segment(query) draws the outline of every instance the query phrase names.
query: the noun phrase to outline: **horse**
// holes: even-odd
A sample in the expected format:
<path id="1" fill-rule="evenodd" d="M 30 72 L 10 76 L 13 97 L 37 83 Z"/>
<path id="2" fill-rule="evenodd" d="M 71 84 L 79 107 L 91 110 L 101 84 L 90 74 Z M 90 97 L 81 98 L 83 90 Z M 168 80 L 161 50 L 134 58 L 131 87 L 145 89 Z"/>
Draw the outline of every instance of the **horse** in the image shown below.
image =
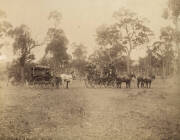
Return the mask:
<path id="1" fill-rule="evenodd" d="M 73 80 L 73 76 L 70 74 L 61 74 L 60 76 L 62 80 L 62 84 L 63 86 L 66 82 L 66 88 L 70 87 L 69 86 L 69 82 L 70 84 Z"/>
<path id="2" fill-rule="evenodd" d="M 51 82 L 52 87 L 60 88 L 58 87 L 63 84 L 61 83 L 63 82 L 61 77 L 59 76 L 53 76 L 50 82 Z"/>
<path id="3" fill-rule="evenodd" d="M 151 84 L 154 79 L 155 81 L 155 75 L 150 75 L 146 77 L 140 76 L 137 77 L 137 87 L 139 88 L 141 85 L 141 88 L 147 87 L 145 88 L 151 88 Z"/>
<path id="4" fill-rule="evenodd" d="M 151 75 L 147 77 L 146 76 L 144 80 L 146 87 L 147 88 L 151 88 L 151 84 L 154 79 L 155 81 L 155 75 Z"/>
<path id="5" fill-rule="evenodd" d="M 133 77 L 135 78 L 137 77 L 133 74 L 130 74 L 125 76 L 119 77 L 117 77 L 116 80 L 116 84 L 117 88 L 121 88 L 121 85 L 124 81 L 126 84 L 126 88 L 130 88 L 131 84 L 131 81 Z"/>
<path id="6" fill-rule="evenodd" d="M 144 81 L 145 83 L 144 78 L 143 76 L 138 76 L 137 79 L 137 86 L 139 89 L 141 85 L 141 88 L 144 88 Z"/>
<path id="7" fill-rule="evenodd" d="M 92 88 L 93 84 L 93 80 L 94 82 L 93 77 L 93 75 L 89 74 L 87 74 L 84 79 L 85 86 L 88 87 L 89 87 L 89 84 Z"/>

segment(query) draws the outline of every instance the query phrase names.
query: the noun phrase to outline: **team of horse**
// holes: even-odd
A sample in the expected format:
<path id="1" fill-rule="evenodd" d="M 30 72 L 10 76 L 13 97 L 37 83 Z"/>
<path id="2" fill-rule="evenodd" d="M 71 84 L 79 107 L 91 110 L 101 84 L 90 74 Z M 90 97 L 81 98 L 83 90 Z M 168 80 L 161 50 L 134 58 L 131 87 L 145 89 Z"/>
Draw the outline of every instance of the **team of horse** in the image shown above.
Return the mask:
<path id="1" fill-rule="evenodd" d="M 127 88 L 131 88 L 132 84 L 134 89 L 137 85 L 137 88 L 151 88 L 151 84 L 154 79 L 155 81 L 155 77 L 154 75 L 144 76 L 137 76 L 134 74 L 128 74 L 124 76 L 110 75 L 112 76 L 101 76 L 97 74 L 93 75 L 87 75 L 87 78 L 85 78 L 85 83 L 86 87 L 111 87 L 122 88 L 122 84 L 125 83 L 126 87 Z"/>
<path id="2" fill-rule="evenodd" d="M 122 88 L 122 84 L 125 83 L 126 87 L 127 88 L 131 88 L 133 84 L 134 89 L 135 87 L 142 88 L 150 88 L 151 86 L 152 81 L 155 79 L 155 76 L 151 74 L 141 74 L 137 76 L 136 75 L 133 71 L 133 73 L 131 72 L 124 74 L 126 73 L 119 73 L 114 65 L 110 63 L 110 64 L 104 66 L 103 68 L 99 69 L 95 66 L 97 65 L 90 63 L 92 64 L 87 65 L 86 70 L 86 75 L 84 79 L 86 88 L 87 87 L 111 87 Z"/>

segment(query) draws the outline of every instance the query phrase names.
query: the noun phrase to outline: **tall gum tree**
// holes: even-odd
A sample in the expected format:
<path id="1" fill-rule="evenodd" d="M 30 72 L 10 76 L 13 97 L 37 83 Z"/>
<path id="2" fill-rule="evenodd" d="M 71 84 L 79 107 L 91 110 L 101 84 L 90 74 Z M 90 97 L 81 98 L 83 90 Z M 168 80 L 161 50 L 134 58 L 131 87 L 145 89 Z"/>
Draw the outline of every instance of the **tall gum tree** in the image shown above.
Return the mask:
<path id="1" fill-rule="evenodd" d="M 80 76 L 83 76 L 84 74 L 85 67 L 87 63 L 87 50 L 86 46 L 81 43 L 78 44 L 74 42 L 73 44 L 72 42 L 72 46 L 74 50 L 73 49 L 72 56 L 73 56 L 72 65 L 77 71 Z"/>
<path id="2" fill-rule="evenodd" d="M 126 51 L 124 47 L 120 41 L 121 39 L 121 33 L 117 30 L 115 25 L 109 25 L 111 26 L 104 25 L 102 25 L 98 27 L 96 31 L 96 40 L 98 44 L 99 45 L 100 45 L 99 51 L 100 49 L 101 51 L 101 55 L 105 56 L 104 57 L 104 60 L 110 63 L 112 63 L 116 57 L 121 56 L 122 56 L 122 54 Z"/>
<path id="3" fill-rule="evenodd" d="M 13 51 L 16 56 L 18 56 L 17 60 L 18 60 L 20 67 L 21 78 L 21 82 L 24 83 L 24 70 L 26 63 L 27 63 L 35 59 L 34 54 L 32 54 L 32 48 L 33 50 L 36 46 L 40 46 L 39 45 L 31 36 L 31 34 L 29 28 L 25 25 L 21 25 L 17 27 L 16 27 L 10 31 L 9 32 L 8 34 L 14 39 L 13 46 Z"/>
<path id="4" fill-rule="evenodd" d="M 65 65 L 66 64 L 67 64 L 69 59 L 69 55 L 67 54 L 67 50 L 68 40 L 63 30 L 60 26 L 60 24 L 62 17 L 61 13 L 58 11 L 54 11 L 50 12 L 48 19 L 53 22 L 52 26 L 48 29 L 47 36 L 47 43 L 48 41 L 45 51 L 45 55 L 44 59 L 49 53 L 50 55 L 50 66 L 51 64 L 54 70 L 54 74 L 62 70 L 59 69 L 63 69 Z"/>
<path id="5" fill-rule="evenodd" d="M 180 0 L 168 0 L 167 7 L 164 11 L 163 16 L 162 14 L 163 18 L 171 20 L 174 23 L 175 27 L 175 32 L 176 30 L 175 35 L 176 33 L 175 38 L 176 48 L 178 53 L 176 66 L 177 68 L 177 72 L 180 73 L 180 25 L 179 27 L 180 23 Z"/>
<path id="6" fill-rule="evenodd" d="M 173 42 L 175 38 L 174 39 L 175 33 L 175 32 L 173 28 L 169 26 L 161 28 L 160 34 L 159 41 L 154 42 L 153 44 L 153 48 L 152 52 L 154 56 L 160 60 L 161 64 L 162 71 L 162 75 L 164 78 L 169 74 L 170 74 L 172 66 L 173 62 L 172 64 L 175 55 L 174 55 Z"/>
<path id="7" fill-rule="evenodd" d="M 0 41 L 1 39 L 0 46 L 0 50 L 7 42 L 2 41 L 7 37 L 7 33 L 10 32 L 8 31 L 12 29 L 12 25 L 7 21 L 6 20 L 6 13 L 4 11 L 0 10 Z M 0 54 L 1 56 L 1 51 Z"/>
<path id="8" fill-rule="evenodd" d="M 149 36 L 151 36 L 153 35 L 151 29 L 145 25 L 146 20 L 139 17 L 138 16 L 137 14 L 127 9 L 123 8 L 122 8 L 115 12 L 114 12 L 113 16 L 116 20 L 116 21 L 113 25 L 109 26 L 103 26 L 97 30 L 97 39 L 96 39 L 98 44 L 103 46 L 107 46 L 116 47 L 114 46 L 121 48 L 118 50 L 122 53 L 125 53 L 127 57 L 127 72 L 129 73 L 131 72 L 130 68 L 130 64 L 131 60 L 130 57 L 133 50 L 137 47 L 141 46 L 147 42 L 149 42 Z"/>
<path id="9" fill-rule="evenodd" d="M 132 51 L 133 50 L 137 47 L 138 47 L 146 43 L 147 42 L 149 42 L 149 40 L 148 36 L 152 36 L 153 35 L 152 32 L 149 27 L 146 26 L 145 23 L 147 21 L 144 17 L 144 19 L 140 18 L 137 14 L 127 9 L 123 8 L 120 9 L 113 14 L 115 15 L 113 15 L 116 20 L 115 26 L 116 24 L 117 29 L 121 34 L 122 40 L 121 38 L 121 43 L 122 43 L 126 50 L 127 58 L 127 71 L 128 73 L 131 72 L 130 67 L 130 58 Z"/>

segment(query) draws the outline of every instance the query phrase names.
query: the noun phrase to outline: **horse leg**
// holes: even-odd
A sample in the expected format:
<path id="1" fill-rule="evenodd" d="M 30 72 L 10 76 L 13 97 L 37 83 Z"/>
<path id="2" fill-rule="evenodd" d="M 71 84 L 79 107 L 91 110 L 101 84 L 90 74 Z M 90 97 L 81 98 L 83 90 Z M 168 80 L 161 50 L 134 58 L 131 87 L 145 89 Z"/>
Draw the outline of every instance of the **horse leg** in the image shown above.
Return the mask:
<path id="1" fill-rule="evenodd" d="M 149 82 L 148 80 L 146 83 L 146 88 L 148 88 Z"/>
<path id="2" fill-rule="evenodd" d="M 85 78 L 84 83 L 84 84 L 87 89 L 87 80 Z"/>
<path id="3" fill-rule="evenodd" d="M 149 87 L 150 89 L 151 87 L 151 82 L 150 80 Z"/>
<path id="4" fill-rule="evenodd" d="M 121 84 L 119 83 L 117 83 L 117 87 L 120 88 L 121 88 Z"/>
<path id="5" fill-rule="evenodd" d="M 117 87 L 120 88 L 120 83 L 117 83 Z"/>
<path id="6" fill-rule="evenodd" d="M 69 86 L 69 81 L 66 81 L 66 87 L 68 90 Z"/>
<path id="7" fill-rule="evenodd" d="M 146 84 L 146 88 L 150 87 L 149 86 L 149 81 L 147 81 Z"/>
<path id="8" fill-rule="evenodd" d="M 129 81 L 129 89 L 131 86 L 131 81 Z"/>
<path id="9" fill-rule="evenodd" d="M 126 83 L 126 88 L 130 88 L 130 82 L 128 80 Z"/>
<path id="10" fill-rule="evenodd" d="M 129 82 L 127 82 L 127 84 L 126 88 L 129 88 Z"/>
<path id="11" fill-rule="evenodd" d="M 117 81 L 116 83 L 116 88 L 119 88 Z"/>
<path id="12" fill-rule="evenodd" d="M 105 82 L 104 87 L 107 88 L 107 82 Z"/>
<path id="13" fill-rule="evenodd" d="M 58 80 L 56 83 L 56 88 L 59 89 L 59 86 L 60 84 Z"/>
<path id="14" fill-rule="evenodd" d="M 144 82 L 141 81 L 141 88 L 144 88 Z"/>

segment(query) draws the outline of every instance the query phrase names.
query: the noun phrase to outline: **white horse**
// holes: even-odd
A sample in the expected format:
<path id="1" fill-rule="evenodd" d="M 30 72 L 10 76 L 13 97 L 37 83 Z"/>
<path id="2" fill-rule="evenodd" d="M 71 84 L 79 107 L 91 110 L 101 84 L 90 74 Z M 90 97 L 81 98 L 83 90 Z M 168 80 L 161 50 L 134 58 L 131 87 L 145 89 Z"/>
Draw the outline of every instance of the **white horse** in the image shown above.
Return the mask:
<path id="1" fill-rule="evenodd" d="M 70 82 L 71 84 L 73 80 L 73 76 L 70 74 L 61 74 L 60 76 L 62 79 L 62 84 L 65 88 L 65 85 L 67 89 Z"/>

